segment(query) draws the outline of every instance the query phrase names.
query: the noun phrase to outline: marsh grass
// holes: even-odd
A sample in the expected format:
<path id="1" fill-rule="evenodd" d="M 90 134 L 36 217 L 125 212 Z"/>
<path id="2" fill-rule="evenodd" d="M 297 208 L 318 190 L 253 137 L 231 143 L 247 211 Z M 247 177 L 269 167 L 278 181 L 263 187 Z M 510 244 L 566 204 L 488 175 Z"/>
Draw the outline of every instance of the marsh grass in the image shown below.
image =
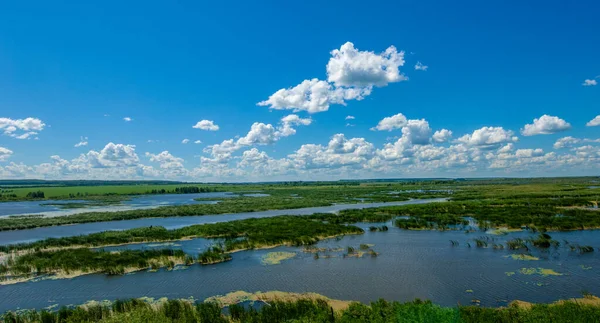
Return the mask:
<path id="1" fill-rule="evenodd" d="M 238 305 L 234 303 L 225 305 L 215 301 L 195 302 L 188 300 L 162 300 L 152 303 L 138 299 L 119 301 L 109 304 L 101 303 L 75 307 L 64 307 L 56 311 L 31 311 L 7 312 L 0 318 L 5 322 L 29 323 L 33 322 L 56 323 L 94 322 L 113 323 L 160 323 L 167 322 L 178 323 L 205 322 L 218 323 L 235 322 L 272 323 L 295 322 L 337 322 L 346 323 L 379 322 L 421 323 L 492 323 L 577 322 L 596 322 L 600 314 L 600 309 L 595 298 L 592 296 L 586 299 L 563 301 L 552 304 L 533 304 L 522 302 L 515 302 L 505 308 L 489 308 L 477 306 L 442 307 L 431 302 L 418 300 L 406 303 L 390 302 L 381 299 L 368 305 L 359 303 L 344 303 L 344 307 L 336 307 L 335 301 L 324 298 L 300 298 L 287 300 L 269 299 L 260 309 Z"/>

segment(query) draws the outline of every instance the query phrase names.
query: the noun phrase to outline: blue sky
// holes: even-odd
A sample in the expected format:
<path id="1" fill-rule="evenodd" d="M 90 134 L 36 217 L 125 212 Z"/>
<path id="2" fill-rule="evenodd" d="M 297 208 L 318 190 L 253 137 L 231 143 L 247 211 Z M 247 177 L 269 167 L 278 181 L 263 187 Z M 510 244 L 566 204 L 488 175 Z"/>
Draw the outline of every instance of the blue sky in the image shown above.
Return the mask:
<path id="1" fill-rule="evenodd" d="M 600 60 L 597 15 L 600 5 L 597 1 L 532 1 L 525 3 L 498 1 L 379 1 L 367 3 L 363 1 L 305 1 L 300 3 L 231 1 L 178 3 L 105 1 L 96 3 L 31 1 L 0 4 L 0 119 L 0 178 L 160 178 L 198 180 L 324 179 L 378 177 L 577 175 L 598 175 L 600 128 L 590 121 L 600 114 Z M 277 105 L 268 99 L 280 89 L 289 89 L 313 78 L 323 90 L 327 103 L 317 112 L 299 108 L 289 92 Z M 399 114 L 390 130 L 375 131 L 380 120 Z M 210 120 L 220 128 L 212 132 L 192 127 L 202 120 Z M 453 132 L 440 143 L 432 135 L 443 128 Z M 286 128 L 281 119 L 291 114 L 298 116 Z M 520 131 L 540 119 L 527 136 Z M 428 69 L 415 70 L 418 61 Z M 554 144 L 563 137 L 571 137 L 560 144 Z M 250 129 L 255 122 L 265 126 Z M 337 58 L 331 51 L 341 50 Z M 234 139 L 228 147 L 223 141 Z"/>

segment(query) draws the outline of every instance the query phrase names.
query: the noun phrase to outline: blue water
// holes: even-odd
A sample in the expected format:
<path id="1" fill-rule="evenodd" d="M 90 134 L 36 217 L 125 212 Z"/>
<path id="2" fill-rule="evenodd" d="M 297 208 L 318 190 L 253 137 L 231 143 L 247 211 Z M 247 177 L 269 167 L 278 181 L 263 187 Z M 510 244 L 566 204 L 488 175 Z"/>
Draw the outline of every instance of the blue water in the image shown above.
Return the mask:
<path id="1" fill-rule="evenodd" d="M 143 297 L 195 298 L 202 299 L 239 290 L 252 292 L 274 290 L 297 292 L 316 292 L 332 298 L 368 302 L 382 297 L 389 300 L 408 301 L 418 298 L 431 300 L 444 306 L 468 305 L 474 300 L 480 300 L 482 306 L 505 306 L 508 302 L 516 299 L 534 302 L 550 302 L 561 299 L 581 296 L 583 291 L 600 295 L 600 258 L 598 252 L 582 255 L 563 247 L 546 251 L 533 251 L 540 261 L 523 261 L 506 258 L 515 251 L 468 247 L 467 242 L 486 234 L 481 232 L 467 233 L 456 231 L 415 231 L 401 230 L 386 223 L 391 228 L 386 232 L 372 232 L 318 242 L 317 247 L 335 250 L 320 253 L 320 259 L 315 259 L 313 254 L 304 252 L 302 247 L 281 247 L 272 249 L 236 252 L 230 262 L 206 266 L 195 265 L 183 270 L 148 272 L 140 272 L 123 276 L 90 275 L 64 280 L 49 280 L 0 286 L 0 311 L 18 308 L 41 308 L 56 304 L 62 305 L 79 304 L 92 300 Z M 174 247 L 194 255 L 214 242 L 205 238 L 178 242 L 173 245 L 142 244 L 110 248 L 109 249 Z M 600 247 L 600 231 L 578 231 L 574 232 L 550 233 L 555 240 Z M 343 258 L 344 251 L 349 245 L 357 249 L 360 244 L 374 244 L 373 249 L 379 253 L 379 257 Z M 296 256 L 277 265 L 264 265 L 261 261 L 266 254 L 276 251 L 296 252 Z M 528 267 L 553 269 L 563 276 L 523 275 L 518 270 Z M 502 236 L 486 235 L 496 243 L 502 243 L 511 238 L 533 236 L 525 231 Z M 451 247 L 450 240 L 459 240 L 459 246 Z M 365 228 L 374 224 L 358 224 Z M 508 277 L 507 272 L 516 273 Z M 325 254 L 333 257 L 325 259 Z"/>

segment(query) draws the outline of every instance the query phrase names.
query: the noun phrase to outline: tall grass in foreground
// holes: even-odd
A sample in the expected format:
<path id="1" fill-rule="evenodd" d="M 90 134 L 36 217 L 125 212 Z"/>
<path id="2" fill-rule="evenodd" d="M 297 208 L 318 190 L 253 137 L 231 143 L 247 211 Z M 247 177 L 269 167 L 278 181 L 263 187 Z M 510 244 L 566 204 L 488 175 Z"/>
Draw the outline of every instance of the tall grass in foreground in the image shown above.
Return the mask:
<path id="1" fill-rule="evenodd" d="M 151 304 L 141 300 L 132 299 L 125 301 L 117 301 L 110 305 L 86 305 L 73 308 L 62 308 L 57 312 L 35 311 L 8 312 L 1 317 L 2 322 L 28 323 L 33 322 L 55 323 L 98 322 L 114 323 L 213 322 L 264 322 L 268 323 L 287 322 L 340 322 L 344 323 L 365 322 L 401 322 L 412 323 L 423 322 L 427 323 L 446 322 L 476 323 L 497 322 L 508 323 L 517 322 L 521 323 L 538 322 L 597 322 L 600 317 L 600 306 L 583 304 L 573 301 L 568 301 L 555 304 L 541 304 L 524 307 L 513 305 L 506 308 L 482 308 L 474 306 L 458 307 L 441 307 L 430 302 L 417 300 L 407 303 L 391 302 L 380 300 L 367 305 L 359 303 L 351 303 L 346 309 L 334 310 L 326 300 L 318 300 L 302 299 L 290 302 L 278 301 L 265 302 L 259 309 L 240 305 L 232 305 L 225 309 L 217 303 L 194 303 L 188 300 L 172 300 Z"/>

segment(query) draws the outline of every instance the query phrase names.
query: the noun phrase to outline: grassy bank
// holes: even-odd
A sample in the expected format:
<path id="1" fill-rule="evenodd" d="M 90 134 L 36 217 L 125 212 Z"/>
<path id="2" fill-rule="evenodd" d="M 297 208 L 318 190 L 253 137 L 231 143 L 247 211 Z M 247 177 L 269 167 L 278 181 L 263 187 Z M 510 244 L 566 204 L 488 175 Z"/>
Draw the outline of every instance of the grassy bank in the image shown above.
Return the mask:
<path id="1" fill-rule="evenodd" d="M 156 302 L 135 299 L 114 302 L 110 304 L 88 304 L 77 307 L 63 308 L 55 312 L 43 311 L 21 311 L 17 313 L 9 312 L 3 315 L 3 322 L 71 322 L 116 322 L 121 323 L 162 322 L 266 322 L 270 323 L 287 322 L 340 322 L 345 323 L 364 322 L 457 323 L 516 322 L 597 322 L 600 315 L 599 299 L 594 297 L 564 301 L 552 304 L 534 304 L 515 302 L 505 308 L 483 308 L 472 306 L 450 307 L 442 307 L 427 301 L 416 300 L 412 302 L 402 303 L 379 300 L 368 305 L 350 302 L 335 301 L 316 294 L 295 294 L 270 292 L 251 299 L 265 305 L 258 308 L 241 306 L 234 303 L 223 303 L 217 300 L 211 300 L 204 302 L 195 302 L 188 300 L 170 300 L 162 299 Z"/>

